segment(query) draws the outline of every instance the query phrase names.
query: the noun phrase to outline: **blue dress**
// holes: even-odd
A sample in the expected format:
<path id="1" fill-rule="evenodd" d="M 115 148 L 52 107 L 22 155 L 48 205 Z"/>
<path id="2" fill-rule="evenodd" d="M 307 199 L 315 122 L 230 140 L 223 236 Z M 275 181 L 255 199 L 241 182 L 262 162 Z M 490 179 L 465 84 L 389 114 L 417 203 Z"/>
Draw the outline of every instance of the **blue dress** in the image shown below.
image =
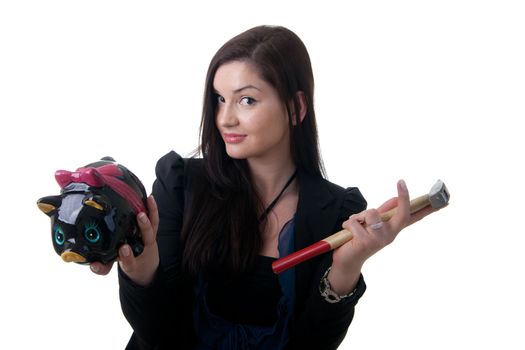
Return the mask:
<path id="1" fill-rule="evenodd" d="M 211 311 L 206 298 L 208 283 L 202 276 L 196 285 L 195 291 L 196 295 L 196 302 L 194 312 L 194 326 L 199 339 L 198 350 L 205 350 L 218 349 L 222 350 L 241 349 L 283 349 L 288 341 L 289 332 L 288 331 L 289 321 L 294 309 L 295 281 L 295 269 L 291 268 L 277 276 L 282 293 L 276 307 L 276 320 L 272 325 L 266 326 L 238 323 L 234 323 L 216 314 Z M 278 248 L 280 256 L 288 255 L 294 251 L 295 217 L 285 224 L 279 235 Z"/>

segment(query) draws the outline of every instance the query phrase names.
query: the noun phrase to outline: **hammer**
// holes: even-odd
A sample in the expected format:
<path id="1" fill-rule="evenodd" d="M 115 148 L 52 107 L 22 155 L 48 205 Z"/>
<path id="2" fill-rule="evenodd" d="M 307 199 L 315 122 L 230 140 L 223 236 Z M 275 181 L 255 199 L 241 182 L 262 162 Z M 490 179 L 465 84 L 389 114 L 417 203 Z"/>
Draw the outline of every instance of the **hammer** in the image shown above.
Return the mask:
<path id="1" fill-rule="evenodd" d="M 320 241 L 300 250 L 282 258 L 278 259 L 272 263 L 272 268 L 274 273 L 278 274 L 300 263 L 319 255 L 335 249 L 339 247 L 353 238 L 353 233 L 344 229 Z M 429 206 L 438 209 L 445 207 L 448 204 L 450 196 L 445 184 L 439 179 L 432 187 L 428 194 L 418 197 L 410 201 L 410 213 L 413 214 Z M 388 221 L 396 212 L 397 208 L 394 208 L 380 215 L 382 222 Z"/>

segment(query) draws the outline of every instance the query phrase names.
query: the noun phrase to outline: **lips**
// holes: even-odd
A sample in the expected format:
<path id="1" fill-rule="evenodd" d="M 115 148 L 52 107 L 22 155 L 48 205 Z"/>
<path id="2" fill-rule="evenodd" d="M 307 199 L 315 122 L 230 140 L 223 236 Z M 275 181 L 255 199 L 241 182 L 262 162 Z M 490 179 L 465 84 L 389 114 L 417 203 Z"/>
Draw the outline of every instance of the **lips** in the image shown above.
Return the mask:
<path id="1" fill-rule="evenodd" d="M 223 133 L 223 138 L 226 143 L 232 144 L 236 144 L 240 143 L 245 139 L 246 135 L 241 134 L 229 133 L 225 133 L 224 135 Z"/>

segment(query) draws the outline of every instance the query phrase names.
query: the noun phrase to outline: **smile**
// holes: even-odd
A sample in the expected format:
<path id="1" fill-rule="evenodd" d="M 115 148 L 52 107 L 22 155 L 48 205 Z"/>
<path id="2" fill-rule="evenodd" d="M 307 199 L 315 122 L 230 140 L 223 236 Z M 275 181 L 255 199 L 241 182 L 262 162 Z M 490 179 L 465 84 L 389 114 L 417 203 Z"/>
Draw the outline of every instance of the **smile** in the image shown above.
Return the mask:
<path id="1" fill-rule="evenodd" d="M 224 133 L 223 136 L 224 141 L 229 144 L 236 144 L 240 143 L 245 139 L 246 135 L 229 133 Z"/>

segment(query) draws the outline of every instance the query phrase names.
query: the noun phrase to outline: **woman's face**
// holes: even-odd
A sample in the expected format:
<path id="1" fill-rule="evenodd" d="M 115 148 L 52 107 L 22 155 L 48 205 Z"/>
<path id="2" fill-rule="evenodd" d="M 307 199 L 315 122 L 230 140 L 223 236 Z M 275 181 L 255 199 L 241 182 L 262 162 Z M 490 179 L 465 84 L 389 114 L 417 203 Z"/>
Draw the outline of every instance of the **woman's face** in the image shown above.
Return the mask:
<path id="1" fill-rule="evenodd" d="M 216 125 L 225 143 L 228 155 L 233 158 L 253 160 L 257 159 L 270 160 L 290 156 L 288 114 L 285 105 L 280 99 L 275 89 L 260 77 L 257 71 L 249 63 L 238 61 L 232 61 L 219 67 L 214 77 L 213 86 L 217 96 Z"/>

